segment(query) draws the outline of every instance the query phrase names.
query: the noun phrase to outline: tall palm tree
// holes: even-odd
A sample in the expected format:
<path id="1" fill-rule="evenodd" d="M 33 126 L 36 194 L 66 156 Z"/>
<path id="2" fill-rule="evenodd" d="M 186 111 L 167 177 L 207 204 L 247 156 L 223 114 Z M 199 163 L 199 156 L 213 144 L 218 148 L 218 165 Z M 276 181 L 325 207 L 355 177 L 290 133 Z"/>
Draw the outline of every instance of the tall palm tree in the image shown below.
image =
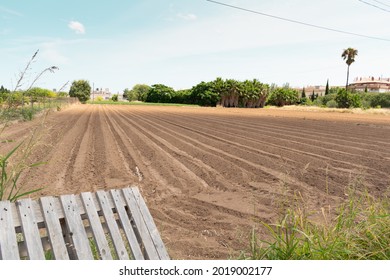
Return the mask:
<path id="1" fill-rule="evenodd" d="M 358 52 L 356 49 L 352 48 L 348 48 L 343 50 L 342 57 L 344 61 L 345 59 L 347 66 L 348 64 L 347 71 L 347 75 L 346 90 L 348 90 L 349 71 L 349 68 L 351 64 L 355 61 L 355 56 L 359 55 L 358 54 Z"/>

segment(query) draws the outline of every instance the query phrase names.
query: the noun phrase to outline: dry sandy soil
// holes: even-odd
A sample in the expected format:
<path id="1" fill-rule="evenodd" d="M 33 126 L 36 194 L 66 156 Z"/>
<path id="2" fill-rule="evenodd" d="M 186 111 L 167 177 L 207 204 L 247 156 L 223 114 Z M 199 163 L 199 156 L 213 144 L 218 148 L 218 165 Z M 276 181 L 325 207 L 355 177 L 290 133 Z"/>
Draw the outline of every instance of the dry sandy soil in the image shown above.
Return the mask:
<path id="1" fill-rule="evenodd" d="M 268 109 L 237 109 L 213 108 L 89 105 L 75 105 L 62 111 L 49 114 L 45 119 L 44 128 L 40 133 L 41 139 L 30 158 L 32 162 L 44 161 L 48 164 L 29 170 L 20 181 L 27 190 L 44 186 L 44 190 L 35 195 L 54 195 L 123 187 L 133 183 L 139 186 L 170 254 L 173 259 L 225 259 L 236 255 L 249 244 L 248 235 L 252 227 L 259 226 L 259 221 L 272 222 L 285 204 L 292 204 L 298 194 L 302 195 L 302 202 L 314 210 L 327 205 L 335 207 L 336 203 L 345 197 L 345 187 L 360 177 L 370 192 L 378 196 L 390 186 L 390 115 L 350 114 L 333 112 Z M 5 140 L 19 141 L 27 137 L 33 128 L 41 122 L 41 118 L 30 122 L 14 124 L 1 133 L 0 154 L 17 144 Z"/>

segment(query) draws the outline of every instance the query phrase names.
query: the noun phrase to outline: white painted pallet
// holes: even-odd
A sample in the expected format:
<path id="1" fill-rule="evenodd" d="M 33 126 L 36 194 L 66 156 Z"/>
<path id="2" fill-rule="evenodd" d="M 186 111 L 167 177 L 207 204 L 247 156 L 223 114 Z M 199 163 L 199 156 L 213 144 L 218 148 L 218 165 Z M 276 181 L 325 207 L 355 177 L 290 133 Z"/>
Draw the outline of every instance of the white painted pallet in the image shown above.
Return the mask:
<path id="1" fill-rule="evenodd" d="M 137 187 L 129 187 L 122 189 L 107 191 L 99 191 L 95 193 L 86 192 L 79 195 L 63 195 L 59 197 L 43 197 L 38 200 L 23 199 L 14 203 L 7 201 L 0 201 L 0 260 L 31 259 L 59 259 L 63 260 L 76 259 L 101 259 L 105 260 L 120 259 L 124 260 L 133 259 L 137 260 L 150 259 L 170 259 L 167 251 L 151 215 Z"/>

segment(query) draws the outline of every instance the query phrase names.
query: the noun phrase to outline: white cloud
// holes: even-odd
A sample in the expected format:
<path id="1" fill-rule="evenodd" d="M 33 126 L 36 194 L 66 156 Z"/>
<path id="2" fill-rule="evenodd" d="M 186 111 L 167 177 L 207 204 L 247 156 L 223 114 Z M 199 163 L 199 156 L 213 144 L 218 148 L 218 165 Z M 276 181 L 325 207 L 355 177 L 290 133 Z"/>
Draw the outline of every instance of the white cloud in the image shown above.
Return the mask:
<path id="1" fill-rule="evenodd" d="M 70 21 L 68 25 L 68 26 L 71 30 L 75 31 L 76 34 L 85 34 L 85 28 L 83 24 L 77 21 Z"/>
<path id="2" fill-rule="evenodd" d="M 181 19 L 190 21 L 198 19 L 196 18 L 198 17 L 194 14 L 184 14 L 180 13 L 176 15 Z"/>

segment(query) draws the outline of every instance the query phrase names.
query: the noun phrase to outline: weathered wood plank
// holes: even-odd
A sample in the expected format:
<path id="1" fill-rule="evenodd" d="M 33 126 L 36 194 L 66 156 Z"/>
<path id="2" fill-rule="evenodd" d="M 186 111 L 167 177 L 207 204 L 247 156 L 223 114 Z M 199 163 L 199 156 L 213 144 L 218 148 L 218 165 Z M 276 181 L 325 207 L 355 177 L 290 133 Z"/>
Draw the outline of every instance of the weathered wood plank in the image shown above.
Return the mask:
<path id="1" fill-rule="evenodd" d="M 60 197 L 62 206 L 65 216 L 66 226 L 69 234 L 72 240 L 75 249 L 75 253 L 78 259 L 86 259 L 92 260 L 93 258 L 92 252 L 90 247 L 89 242 L 83 223 L 81 219 L 81 215 L 77 204 L 75 195 L 64 195 Z"/>
<path id="2" fill-rule="evenodd" d="M 0 201 L 0 259 L 9 260 L 18 260 L 19 258 L 18 246 L 17 243 L 14 222 L 14 220 L 12 216 L 11 205 L 10 201 Z"/>
<path id="3" fill-rule="evenodd" d="M 162 240 L 156 225 L 155 224 L 148 208 L 144 200 L 137 187 L 136 187 L 129 188 L 129 191 L 132 192 L 135 199 L 140 209 L 140 211 L 148 229 L 151 237 L 159 255 L 161 260 L 162 259 L 166 260 L 170 258 L 169 257 L 168 253 Z"/>
<path id="4" fill-rule="evenodd" d="M 112 257 L 110 253 L 110 249 L 103 229 L 100 219 L 98 215 L 96 207 L 94 203 L 94 200 L 90 192 L 81 193 L 81 198 L 88 217 L 94 238 L 95 239 L 99 254 L 103 260 L 112 260 Z"/>
<path id="5" fill-rule="evenodd" d="M 129 257 L 122 238 L 111 207 L 110 206 L 108 196 L 106 192 L 102 191 L 97 191 L 97 197 L 105 219 L 109 229 L 113 243 L 119 259 L 123 260 L 127 260 L 130 258 Z"/>
<path id="6" fill-rule="evenodd" d="M 16 202 L 20 217 L 22 225 L 22 230 L 28 253 L 29 259 L 34 260 L 41 260 L 45 259 L 45 257 L 41 241 L 41 238 L 36 221 L 32 205 L 31 199 L 23 199 Z"/>
<path id="7" fill-rule="evenodd" d="M 133 194 L 130 189 L 131 188 L 127 188 L 122 190 L 126 203 L 130 210 L 130 212 L 140 236 L 141 236 L 144 247 L 145 247 L 148 258 L 152 260 L 159 260 L 159 255 L 154 244 L 152 239 L 148 228 L 144 220 L 140 211 L 139 206 Z"/>
<path id="8" fill-rule="evenodd" d="M 37 223 L 43 223 L 44 219 L 39 201 L 34 200 L 33 199 L 32 204 L 34 211 L 34 213 Z M 15 228 L 17 228 L 21 226 L 20 218 L 16 209 L 16 207 L 15 203 L 11 203 L 11 208 L 16 215 L 12 215 Z M 59 219 L 60 219 L 64 218 L 64 214 L 62 208 L 62 206 L 59 199 L 55 199 L 54 202 L 54 207 Z M 101 211 L 100 206 L 95 196 L 93 196 L 94 202 L 96 207 L 98 211 Z M 76 197 L 76 201 L 78 205 L 82 205 L 81 197 L 78 195 L 74 197 Z M 109 205 L 112 208 L 114 208 L 114 204 L 111 197 L 108 197 Z M 85 212 L 83 208 L 80 208 L 79 211 L 82 217 L 84 218 Z"/>
<path id="9" fill-rule="evenodd" d="M 126 204 L 123 199 L 122 194 L 119 190 L 110 190 L 111 194 L 119 217 L 126 236 L 130 245 L 131 250 L 134 258 L 137 260 L 143 260 L 144 258 L 136 236 L 126 211 L 125 208 Z"/>
<path id="10" fill-rule="evenodd" d="M 69 258 L 66 247 L 62 232 L 58 214 L 55 207 L 55 200 L 58 200 L 51 197 L 41 197 L 40 200 L 42 211 L 46 226 L 52 251 L 55 259 L 60 260 L 69 260 Z"/>

